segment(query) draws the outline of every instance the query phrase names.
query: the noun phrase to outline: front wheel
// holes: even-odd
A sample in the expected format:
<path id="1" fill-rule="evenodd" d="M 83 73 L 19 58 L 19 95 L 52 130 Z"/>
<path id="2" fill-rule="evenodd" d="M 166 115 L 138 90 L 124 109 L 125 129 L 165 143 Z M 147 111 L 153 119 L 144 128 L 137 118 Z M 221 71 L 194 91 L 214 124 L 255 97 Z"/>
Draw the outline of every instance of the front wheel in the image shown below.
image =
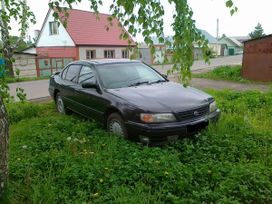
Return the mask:
<path id="1" fill-rule="evenodd" d="M 67 114 L 68 111 L 64 104 L 63 100 L 59 93 L 57 93 L 56 98 L 56 107 L 58 112 L 62 114 Z"/>
<path id="2" fill-rule="evenodd" d="M 123 138 L 128 138 L 126 127 L 125 127 L 123 118 L 118 114 L 117 113 L 113 113 L 108 117 L 107 122 L 107 131 L 114 134 L 119 136 Z"/>

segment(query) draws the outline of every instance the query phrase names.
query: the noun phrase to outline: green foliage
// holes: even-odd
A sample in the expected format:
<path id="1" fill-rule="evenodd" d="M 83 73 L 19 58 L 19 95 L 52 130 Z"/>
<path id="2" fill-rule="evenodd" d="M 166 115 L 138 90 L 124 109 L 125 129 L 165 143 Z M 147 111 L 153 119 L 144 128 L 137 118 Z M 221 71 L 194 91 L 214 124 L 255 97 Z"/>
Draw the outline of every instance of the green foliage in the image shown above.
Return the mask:
<path id="1" fill-rule="evenodd" d="M 0 77 L 0 95 L 2 98 L 4 102 L 9 103 L 14 102 L 14 96 L 11 96 L 9 92 L 9 87 L 7 82 L 7 78 L 4 76 L 5 77 Z M 16 95 L 18 98 L 20 102 L 25 102 L 27 100 L 27 96 L 23 88 L 17 87 L 16 90 Z M 13 80 L 15 80 L 16 79 L 14 78 L 10 78 Z M 18 81 L 19 79 L 20 78 L 16 78 Z"/>
<path id="2" fill-rule="evenodd" d="M 16 90 L 16 95 L 18 98 L 20 102 L 25 102 L 27 100 L 27 96 L 23 88 L 17 87 Z"/>
<path id="3" fill-rule="evenodd" d="M 19 121 L 29 119 L 33 117 L 40 117 L 44 114 L 42 112 L 43 108 L 46 108 L 48 112 L 48 114 L 53 113 L 48 110 L 48 106 L 50 105 L 38 105 L 30 103 L 24 103 L 20 102 L 22 103 L 9 103 L 8 102 L 7 107 L 9 118 L 10 123 L 13 124 L 19 122 Z"/>
<path id="4" fill-rule="evenodd" d="M 27 48 L 29 45 L 24 39 L 22 40 L 21 41 L 20 37 L 16 36 L 10 36 L 10 43 L 13 48 L 14 48 L 16 49 L 14 50 L 18 52 L 23 50 Z"/>
<path id="5" fill-rule="evenodd" d="M 229 91 L 208 91 L 215 97 L 222 112 L 222 117 L 217 125 L 212 125 L 194 138 L 184 139 L 170 145 L 163 147 L 148 148 L 107 134 L 88 121 L 72 116 L 65 116 L 55 113 L 53 104 L 40 105 L 24 104 L 17 106 L 9 107 L 9 113 L 13 115 L 11 131 L 10 152 L 10 173 L 7 199 L 12 203 L 133 203 L 272 203 L 272 127 L 272 105 L 271 107 L 272 93 L 246 92 L 241 93 Z M 35 113 L 28 115 L 29 109 L 35 109 Z M 26 108 L 25 115 L 18 112 Z"/>
<path id="6" fill-rule="evenodd" d="M 256 26 L 254 31 L 250 33 L 249 34 L 250 38 L 253 39 L 259 38 L 265 36 L 265 34 L 261 24 L 259 23 L 258 22 L 257 26 Z"/>
<path id="7" fill-rule="evenodd" d="M 6 83 L 14 83 L 18 82 L 33 81 L 38 80 L 49 79 L 49 76 L 43 76 L 41 77 L 18 77 L 20 78 L 16 77 L 17 78 L 11 77 L 6 77 L 5 79 Z"/>
<path id="8" fill-rule="evenodd" d="M 241 73 L 241 69 L 242 69 L 241 65 L 236 65 L 234 66 L 221 66 L 214 69 L 205 73 L 199 73 L 193 74 L 193 77 L 200 78 L 204 78 L 218 80 L 226 80 L 238 82 L 245 83 L 251 82 L 250 81 L 243 78 L 242 79 Z"/>
<path id="9" fill-rule="evenodd" d="M 9 87 L 5 80 L 5 78 L 0 78 L 0 95 L 2 98 L 4 102 L 9 102 L 13 100 L 14 99 L 10 96 L 9 91 Z"/>
<path id="10" fill-rule="evenodd" d="M 31 22 L 32 23 L 35 23 L 35 19 L 34 15 L 30 10 L 26 3 L 26 0 L 20 0 L 22 1 L 14 0 L 1 0 L 0 26 L 1 38 L 2 43 L 1 56 L 5 59 L 6 69 L 8 70 L 8 74 L 13 77 L 14 75 L 13 64 L 14 60 L 13 58 L 14 50 L 20 49 L 24 47 L 23 45 L 26 34 Z M 19 25 L 19 29 L 20 35 L 17 37 L 10 36 L 10 32 L 12 28 L 11 24 L 14 19 Z"/>
<path id="11" fill-rule="evenodd" d="M 17 78 L 21 77 L 20 76 L 20 69 L 17 68 L 15 71 Z"/>

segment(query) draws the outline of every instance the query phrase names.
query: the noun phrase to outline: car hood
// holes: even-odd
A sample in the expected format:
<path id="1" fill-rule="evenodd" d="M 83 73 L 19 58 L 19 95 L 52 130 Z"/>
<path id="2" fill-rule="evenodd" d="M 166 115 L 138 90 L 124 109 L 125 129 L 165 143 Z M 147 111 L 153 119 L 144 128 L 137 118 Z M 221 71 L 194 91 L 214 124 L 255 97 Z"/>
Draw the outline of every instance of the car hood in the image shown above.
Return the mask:
<path id="1" fill-rule="evenodd" d="M 208 103 L 208 100 L 212 98 L 211 96 L 199 90 L 189 87 L 186 88 L 182 85 L 177 83 L 171 82 L 166 82 L 162 83 L 148 85 L 143 85 L 134 87 L 130 87 L 117 89 L 112 89 L 108 90 L 109 93 L 130 103 L 145 111 L 154 112 L 177 112 L 194 108 Z"/>

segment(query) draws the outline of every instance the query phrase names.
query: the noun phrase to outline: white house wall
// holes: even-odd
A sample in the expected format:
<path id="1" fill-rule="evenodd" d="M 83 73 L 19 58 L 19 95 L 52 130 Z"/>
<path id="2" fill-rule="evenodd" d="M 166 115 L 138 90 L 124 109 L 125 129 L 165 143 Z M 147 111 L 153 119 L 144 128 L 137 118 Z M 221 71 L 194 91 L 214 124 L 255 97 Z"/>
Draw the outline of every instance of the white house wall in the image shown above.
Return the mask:
<path id="1" fill-rule="evenodd" d="M 115 50 L 115 58 L 122 58 L 122 50 L 124 50 L 127 48 L 125 47 L 79 47 L 79 60 L 86 60 L 86 51 L 89 50 L 96 50 L 96 59 L 103 59 L 104 57 L 104 50 Z"/>
<path id="2" fill-rule="evenodd" d="M 221 46 L 223 45 L 219 44 L 209 44 L 209 48 L 218 56 L 222 55 L 221 54 Z"/>
<path id="3" fill-rule="evenodd" d="M 41 32 L 36 46 L 38 47 L 63 46 L 75 46 L 75 45 L 72 39 L 62 24 L 59 24 L 59 33 L 55 35 L 50 35 L 49 22 L 50 22 L 54 21 L 54 17 L 52 15 L 52 10 L 50 10 Z"/>

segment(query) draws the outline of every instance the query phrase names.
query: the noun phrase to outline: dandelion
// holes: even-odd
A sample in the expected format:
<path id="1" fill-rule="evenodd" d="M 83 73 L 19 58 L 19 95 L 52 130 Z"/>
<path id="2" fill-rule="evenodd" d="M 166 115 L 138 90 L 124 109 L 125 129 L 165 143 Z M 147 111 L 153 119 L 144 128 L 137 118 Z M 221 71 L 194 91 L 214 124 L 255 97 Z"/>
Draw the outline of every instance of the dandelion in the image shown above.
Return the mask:
<path id="1" fill-rule="evenodd" d="M 100 194 L 97 192 L 92 195 L 95 197 L 96 197 Z"/>
<path id="2" fill-rule="evenodd" d="M 108 170 L 107 166 L 106 168 L 105 166 L 104 170 Z"/>
<path id="3" fill-rule="evenodd" d="M 17 158 L 18 161 L 22 160 L 20 159 L 22 158 Z"/>
<path id="4" fill-rule="evenodd" d="M 27 145 L 23 145 L 22 147 L 23 149 L 27 149 Z"/>
<path id="5" fill-rule="evenodd" d="M 67 141 L 71 141 L 72 138 L 71 137 L 67 137 Z"/>
<path id="6" fill-rule="evenodd" d="M 103 181 L 103 179 L 98 180 L 100 181 L 101 184 Z"/>

